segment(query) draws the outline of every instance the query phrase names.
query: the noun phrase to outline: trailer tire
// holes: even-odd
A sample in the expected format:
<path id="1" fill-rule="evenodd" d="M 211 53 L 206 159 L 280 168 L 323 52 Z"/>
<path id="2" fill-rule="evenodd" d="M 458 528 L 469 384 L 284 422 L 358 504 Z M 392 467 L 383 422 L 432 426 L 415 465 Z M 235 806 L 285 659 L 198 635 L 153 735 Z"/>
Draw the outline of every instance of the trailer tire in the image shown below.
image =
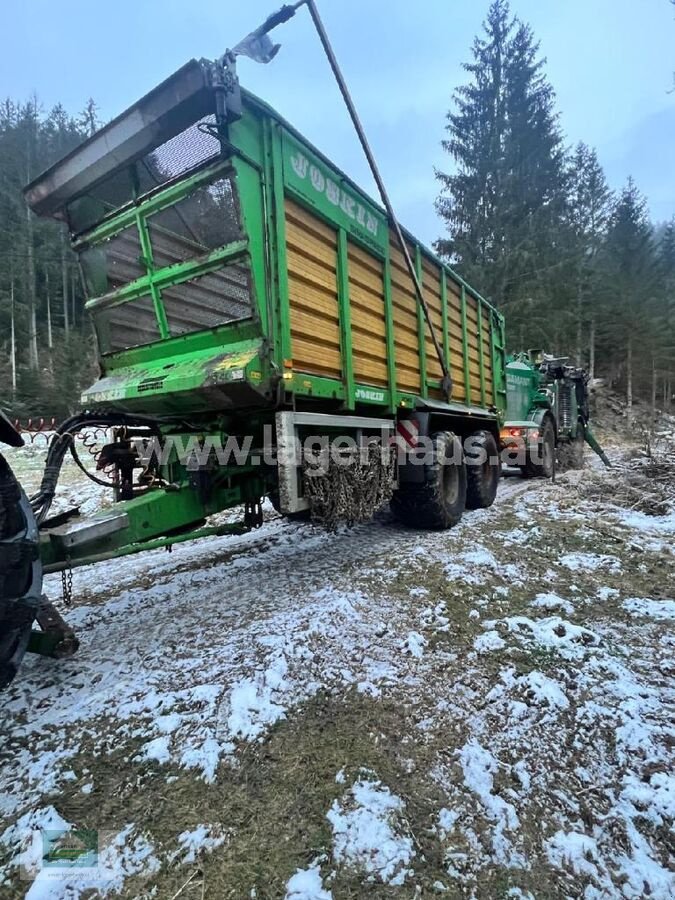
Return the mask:
<path id="1" fill-rule="evenodd" d="M 481 430 L 474 433 L 469 437 L 470 447 L 466 454 L 466 464 L 467 486 L 466 507 L 471 510 L 491 507 L 495 500 L 501 475 L 501 463 L 497 446 L 494 436 L 488 431 Z M 472 462 L 479 459 L 483 458 L 481 462 Z"/>
<path id="2" fill-rule="evenodd" d="M 432 449 L 432 460 L 424 464 L 424 479 L 421 483 L 403 482 L 395 492 L 391 502 L 391 508 L 396 518 L 408 527 L 435 530 L 451 528 L 460 520 L 466 506 L 467 476 L 461 443 L 453 433 L 445 431 L 431 435 Z"/>
<path id="3" fill-rule="evenodd" d="M 39 559 L 37 526 L 27 499 L 4 457 L 0 454 L 0 691 L 8 686 L 15 676 L 28 646 L 33 622 L 39 607 L 42 584 L 42 571 Z"/>
<path id="4" fill-rule="evenodd" d="M 538 453 L 532 456 L 528 448 L 525 466 L 521 466 L 521 471 L 524 477 L 539 477 L 552 478 L 555 464 L 555 432 L 552 420 L 548 418 L 543 421 L 541 429 L 541 435 L 538 445 Z"/>

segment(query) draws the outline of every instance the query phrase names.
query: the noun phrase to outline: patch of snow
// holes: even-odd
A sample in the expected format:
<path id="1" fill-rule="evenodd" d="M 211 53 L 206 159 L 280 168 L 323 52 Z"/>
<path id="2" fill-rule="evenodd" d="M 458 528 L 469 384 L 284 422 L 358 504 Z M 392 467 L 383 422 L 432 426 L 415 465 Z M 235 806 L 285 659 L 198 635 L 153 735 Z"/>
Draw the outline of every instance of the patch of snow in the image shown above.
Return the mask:
<path id="1" fill-rule="evenodd" d="M 563 555 L 560 559 L 560 564 L 572 571 L 579 572 L 593 572 L 603 569 L 615 574 L 621 572 L 621 561 L 616 557 L 611 555 L 590 553 L 574 552 Z"/>
<path id="2" fill-rule="evenodd" d="M 403 801 L 379 781 L 359 780 L 352 787 L 348 795 L 339 802 L 335 800 L 327 815 L 333 830 L 333 856 L 336 863 L 341 863 L 354 868 L 384 883 L 401 886 L 412 872 L 409 866 L 415 854 L 411 838 L 400 833 L 400 828 L 404 807 Z"/>
<path id="3" fill-rule="evenodd" d="M 496 577 L 514 584 L 522 583 L 524 575 L 522 568 L 513 564 L 500 563 L 491 551 L 479 545 L 473 550 L 453 554 L 451 559 L 444 566 L 445 575 L 450 580 L 457 580 L 470 585 L 479 585 L 484 583 L 492 577 Z"/>
<path id="4" fill-rule="evenodd" d="M 604 602 L 608 600 L 619 596 L 620 593 L 618 589 L 613 588 L 606 586 L 602 586 L 596 590 L 596 597 L 600 600 Z"/>
<path id="5" fill-rule="evenodd" d="M 530 792 L 531 782 L 531 776 L 526 763 L 524 760 L 519 760 L 511 769 L 518 779 L 525 793 Z"/>
<path id="6" fill-rule="evenodd" d="M 529 605 L 535 608 L 553 610 L 559 610 L 568 615 L 574 614 L 574 607 L 572 603 L 559 596 L 554 593 L 539 593 Z"/>
<path id="7" fill-rule="evenodd" d="M 634 531 L 671 534 L 675 534 L 675 510 L 664 516 L 651 516 L 635 511 L 616 510 L 615 515 L 623 524 Z"/>
<path id="8" fill-rule="evenodd" d="M 504 641 L 496 630 L 491 630 L 483 633 L 476 638 L 473 645 L 474 649 L 479 653 L 485 653 L 502 649 L 506 646 L 506 642 Z"/>
<path id="9" fill-rule="evenodd" d="M 433 607 L 429 607 L 423 610 L 420 614 L 420 621 L 423 626 L 431 629 L 435 632 L 445 633 L 450 631 L 450 619 L 447 613 L 447 607 L 442 602 Z"/>
<path id="10" fill-rule="evenodd" d="M 659 600 L 643 598 L 628 598 L 622 602 L 622 607 L 634 617 L 643 617 L 661 620 L 671 620 L 675 619 L 675 600 L 669 599 L 663 599 Z"/>
<path id="11" fill-rule="evenodd" d="M 408 633 L 406 640 L 402 644 L 402 650 L 415 658 L 420 659 L 424 653 L 424 649 L 428 642 L 419 632 L 412 631 Z"/>
<path id="12" fill-rule="evenodd" d="M 286 886 L 286 891 L 285 900 L 332 900 L 332 891 L 324 889 L 319 866 L 303 870 L 298 869 L 294 875 L 290 878 Z"/>
<path id="13" fill-rule="evenodd" d="M 500 672 L 500 683 L 494 686 L 486 695 L 486 700 L 494 704 L 515 695 L 516 699 L 506 703 L 511 718 L 518 719 L 537 717 L 542 723 L 550 721 L 555 713 L 569 708 L 569 700 L 559 683 L 543 673 L 536 670 L 518 676 L 514 667 L 507 667 Z"/>
<path id="14" fill-rule="evenodd" d="M 162 736 L 147 742 L 143 747 L 138 755 L 138 759 L 149 760 L 153 760 L 161 764 L 169 762 L 171 758 L 169 746 L 169 738 Z"/>
<path id="15" fill-rule="evenodd" d="M 455 810 L 450 810 L 446 808 L 442 808 L 439 813 L 438 818 L 438 828 L 442 837 L 446 837 L 453 829 L 460 816 L 459 812 Z"/>
<path id="16" fill-rule="evenodd" d="M 526 693 L 530 695 L 536 703 L 542 703 L 554 708 L 564 710 L 569 708 L 569 701 L 565 693 L 558 682 L 538 671 L 532 671 L 518 679 L 524 688 Z"/>
<path id="17" fill-rule="evenodd" d="M 523 861 L 513 850 L 505 832 L 518 830 L 519 821 L 515 806 L 494 792 L 494 776 L 499 768 L 499 761 L 473 737 L 458 751 L 459 761 L 463 772 L 465 784 L 479 799 L 488 818 L 494 825 L 492 841 L 495 860 L 500 864 L 508 866 L 522 865 Z"/>
<path id="18" fill-rule="evenodd" d="M 270 667 L 254 679 L 250 678 L 243 679 L 234 685 L 230 694 L 230 711 L 228 719 L 228 729 L 231 737 L 249 741 L 257 740 L 270 725 L 285 717 L 285 707 L 272 698 L 286 686 L 285 677 L 288 671 L 288 666 L 283 656 L 278 656 Z"/>
<path id="19" fill-rule="evenodd" d="M 48 806 L 30 811 L 21 816 L 15 823 L 7 828 L 0 836 L 0 845 L 9 849 L 11 855 L 8 868 L 21 866 L 28 873 L 37 873 L 41 865 L 43 850 L 43 832 L 50 831 L 68 832 L 73 827 L 61 816 L 53 806 Z"/>
<path id="20" fill-rule="evenodd" d="M 160 870 L 160 863 L 155 855 L 153 846 L 143 835 L 135 833 L 135 826 L 131 824 L 110 838 L 100 832 L 98 854 L 82 861 L 82 866 L 43 866 L 43 831 L 71 831 L 73 826 L 66 822 L 52 807 L 26 814 L 0 837 L 0 843 L 14 847 L 15 855 L 10 859 L 9 867 L 21 867 L 23 878 L 34 878 L 25 895 L 25 900 L 77 900 L 81 895 L 93 892 L 102 897 L 112 893 L 120 893 L 126 880 L 130 877 L 141 874 L 149 876 Z M 91 860 L 91 865 L 83 864 Z"/>
<path id="21" fill-rule="evenodd" d="M 225 842 L 227 836 L 213 826 L 202 824 L 191 831 L 182 832 L 177 839 L 181 849 L 174 854 L 174 858 L 179 855 L 183 864 L 193 864 L 201 854 L 210 853 Z"/>
<path id="22" fill-rule="evenodd" d="M 534 620 L 524 616 L 513 616 L 505 619 L 504 623 L 508 630 L 533 643 L 542 648 L 555 651 L 565 658 L 578 658 L 583 656 L 587 647 L 596 646 L 600 643 L 599 636 L 589 629 L 574 624 L 557 616 Z"/>
<path id="23" fill-rule="evenodd" d="M 559 829 L 545 844 L 545 849 L 550 864 L 559 868 L 568 867 L 577 875 L 584 875 L 599 878 L 600 874 L 598 859 L 598 848 L 596 840 L 580 832 L 565 832 Z"/>

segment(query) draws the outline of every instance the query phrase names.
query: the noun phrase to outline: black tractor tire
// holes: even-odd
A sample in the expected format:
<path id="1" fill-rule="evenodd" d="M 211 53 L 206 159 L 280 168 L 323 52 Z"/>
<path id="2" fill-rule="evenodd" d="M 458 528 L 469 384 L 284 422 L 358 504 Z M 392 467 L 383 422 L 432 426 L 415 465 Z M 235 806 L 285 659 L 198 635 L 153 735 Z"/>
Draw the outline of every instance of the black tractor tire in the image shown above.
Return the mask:
<path id="1" fill-rule="evenodd" d="M 471 510 L 491 507 L 495 500 L 501 476 L 501 462 L 495 438 L 489 431 L 480 430 L 469 436 L 469 448 L 466 453 L 466 463 L 467 485 L 466 507 Z"/>
<path id="2" fill-rule="evenodd" d="M 521 471 L 524 477 L 538 477 L 551 478 L 554 474 L 556 445 L 555 436 L 555 430 L 551 419 L 545 419 L 542 425 L 536 453 L 532 453 L 528 447 L 525 465 L 521 466 Z"/>
<path id="3" fill-rule="evenodd" d="M 40 604 L 42 584 L 42 571 L 40 562 L 37 526 L 27 499 L 4 457 L 0 454 L 0 690 L 8 686 L 15 677 L 29 642 L 32 624 Z"/>
<path id="4" fill-rule="evenodd" d="M 36 612 L 33 607 L 20 602 L 6 602 L 0 601 L 0 691 L 4 690 L 14 680 L 27 649 L 31 634 L 33 622 Z"/>
<path id="5" fill-rule="evenodd" d="M 0 456 L 0 541 L 5 540 L 12 537 L 25 527 L 24 517 L 20 508 L 21 496 L 20 487 L 4 457 Z"/>
<path id="6" fill-rule="evenodd" d="M 423 482 L 402 482 L 394 493 L 391 503 L 391 509 L 396 518 L 408 527 L 423 529 L 438 530 L 450 528 L 459 522 L 466 506 L 467 486 L 467 473 L 460 440 L 451 432 L 443 431 L 431 435 L 432 449 L 432 460 L 424 464 Z"/>

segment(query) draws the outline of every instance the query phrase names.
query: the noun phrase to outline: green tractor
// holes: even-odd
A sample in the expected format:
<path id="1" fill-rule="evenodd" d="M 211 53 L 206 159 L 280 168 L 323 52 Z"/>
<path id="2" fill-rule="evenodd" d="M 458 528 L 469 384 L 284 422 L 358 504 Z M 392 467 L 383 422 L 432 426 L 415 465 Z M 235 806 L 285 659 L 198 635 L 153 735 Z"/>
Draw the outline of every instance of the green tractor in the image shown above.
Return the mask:
<path id="1" fill-rule="evenodd" d="M 594 436 L 589 422 L 589 405 L 588 376 L 584 369 L 570 365 L 567 357 L 555 358 L 536 350 L 510 356 L 506 366 L 507 403 L 506 421 L 501 431 L 501 442 L 508 462 L 514 462 L 526 477 L 552 477 L 557 463 L 565 469 L 582 469 L 584 459 L 584 443 L 588 444 L 598 455 L 606 466 L 610 467 L 610 462 Z"/>

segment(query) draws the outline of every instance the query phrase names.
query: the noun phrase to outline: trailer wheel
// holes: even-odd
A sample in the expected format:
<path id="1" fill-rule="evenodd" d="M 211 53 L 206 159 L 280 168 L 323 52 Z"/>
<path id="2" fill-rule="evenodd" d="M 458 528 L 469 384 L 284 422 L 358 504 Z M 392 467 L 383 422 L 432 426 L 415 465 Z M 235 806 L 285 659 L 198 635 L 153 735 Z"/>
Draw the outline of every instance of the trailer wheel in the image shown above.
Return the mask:
<path id="1" fill-rule="evenodd" d="M 469 437 L 470 447 L 466 454 L 467 493 L 466 507 L 470 509 L 489 508 L 495 500 L 501 475 L 501 463 L 495 438 L 489 431 L 477 431 Z"/>
<path id="2" fill-rule="evenodd" d="M 37 613 L 41 595 L 42 573 L 38 551 L 37 526 L 25 496 L 5 459 L 0 454 L 0 690 L 4 689 L 14 678 L 28 645 L 33 621 Z"/>
<path id="3" fill-rule="evenodd" d="M 537 445 L 536 453 L 532 453 L 528 448 L 525 466 L 521 466 L 521 471 L 524 477 L 540 477 L 551 478 L 553 474 L 555 461 L 555 433 L 552 421 L 546 418 L 542 426 L 540 439 Z"/>
<path id="4" fill-rule="evenodd" d="M 467 475 L 461 443 L 457 437 L 449 432 L 439 432 L 431 435 L 432 449 L 432 460 L 424 464 L 424 480 L 419 483 L 402 483 L 394 493 L 391 503 L 392 512 L 401 522 L 410 527 L 439 530 L 450 528 L 460 520 L 466 505 L 467 487 Z"/>

